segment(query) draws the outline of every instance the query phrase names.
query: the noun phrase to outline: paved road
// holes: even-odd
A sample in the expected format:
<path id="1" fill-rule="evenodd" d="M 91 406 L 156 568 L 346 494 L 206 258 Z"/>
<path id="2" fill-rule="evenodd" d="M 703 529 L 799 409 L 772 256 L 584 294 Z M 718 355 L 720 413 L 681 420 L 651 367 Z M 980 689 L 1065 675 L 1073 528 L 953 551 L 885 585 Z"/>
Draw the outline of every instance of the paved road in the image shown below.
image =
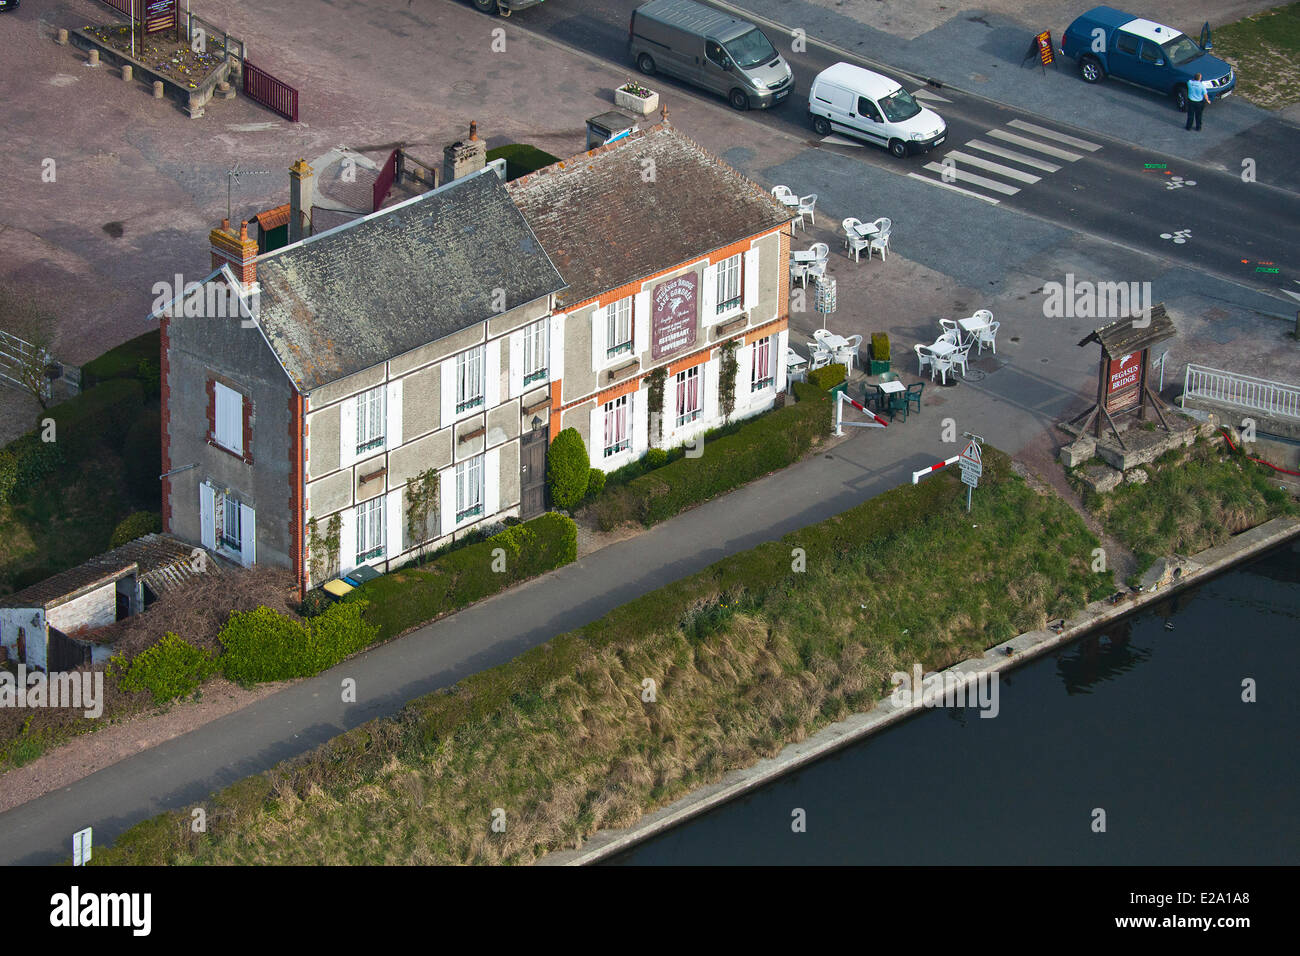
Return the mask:
<path id="1" fill-rule="evenodd" d="M 809 145 L 887 173 L 917 178 L 941 188 L 965 190 L 971 203 L 993 202 L 1180 266 L 1274 294 L 1300 277 L 1300 194 L 1294 193 L 1299 181 L 1276 175 L 1281 163 L 1272 161 L 1278 136 L 1287 135 L 1293 147 L 1300 146 L 1294 127 L 1264 116 L 1203 159 L 1131 143 L 1115 134 L 1114 122 L 1098 123 L 1098 130 L 1084 130 L 1012 105 L 1004 105 L 947 86 L 929 87 L 914 75 L 882 68 L 948 121 L 949 139 L 930 155 L 898 161 L 875 147 L 851 145 L 838 135 L 823 139 L 812 132 L 807 117 L 807 91 L 817 73 L 846 55 L 809 37 L 806 52 L 793 53 L 788 31 L 769 27 L 765 31 L 793 66 L 797 93 L 774 108 L 749 113 L 757 135 L 764 125 L 806 139 Z M 640 0 L 567 0 L 545 4 L 512 18 L 511 23 L 634 70 L 626 52 L 629 17 Z M 1096 95 L 1101 103 L 1127 96 L 1132 108 L 1144 111 L 1145 129 L 1167 126 L 1186 138 L 1204 135 L 1182 131 L 1183 117 L 1164 98 L 1118 83 L 1100 91 L 1071 80 L 1071 100 Z M 721 102 L 721 98 L 665 76 L 654 76 L 652 85 L 682 96 Z M 1242 181 L 1240 156 L 1265 157 L 1257 182 Z M 1148 275 L 1123 275 L 1125 282 L 1150 280 Z M 944 162 L 951 166 L 950 182 L 943 182 Z M 1022 81 L 1035 82 L 1034 72 L 1025 69 Z M 1174 178 L 1191 185 L 1168 189 Z M 859 60 L 864 65 L 880 68 L 876 61 Z M 1253 118 L 1261 111 L 1248 108 L 1243 111 Z M 846 46 L 859 41 L 837 38 Z M 1210 114 L 1211 127 L 1220 114 Z"/>

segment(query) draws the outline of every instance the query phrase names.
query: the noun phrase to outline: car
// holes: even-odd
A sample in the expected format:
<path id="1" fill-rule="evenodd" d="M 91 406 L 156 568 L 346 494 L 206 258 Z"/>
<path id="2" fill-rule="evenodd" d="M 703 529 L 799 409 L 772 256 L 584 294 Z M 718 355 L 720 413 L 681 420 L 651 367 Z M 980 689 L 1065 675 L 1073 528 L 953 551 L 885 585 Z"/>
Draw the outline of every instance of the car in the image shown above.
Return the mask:
<path id="1" fill-rule="evenodd" d="M 470 0 L 471 4 L 480 11 L 490 15 L 498 13 L 504 17 L 509 17 L 512 12 L 540 4 L 544 0 Z"/>
<path id="2" fill-rule="evenodd" d="M 1062 34 L 1061 55 L 1077 61 L 1080 75 L 1087 83 L 1097 83 L 1109 76 L 1171 96 L 1178 110 L 1185 110 L 1187 83 L 1199 72 L 1213 99 L 1230 95 L 1235 88 L 1237 77 L 1228 63 L 1207 53 L 1196 43 L 1176 29 L 1105 6 L 1099 6 L 1078 17 Z"/>
<path id="3" fill-rule="evenodd" d="M 880 146 L 899 159 L 915 153 L 926 152 L 945 141 L 946 122 L 936 113 L 920 104 L 896 82 L 880 74 L 846 62 L 839 62 L 821 72 L 814 80 L 809 93 L 809 115 L 814 129 L 820 136 L 841 132 Z"/>
<path id="4" fill-rule="evenodd" d="M 19 6 L 19 0 L 0 0 L 0 12 L 16 10 Z"/>

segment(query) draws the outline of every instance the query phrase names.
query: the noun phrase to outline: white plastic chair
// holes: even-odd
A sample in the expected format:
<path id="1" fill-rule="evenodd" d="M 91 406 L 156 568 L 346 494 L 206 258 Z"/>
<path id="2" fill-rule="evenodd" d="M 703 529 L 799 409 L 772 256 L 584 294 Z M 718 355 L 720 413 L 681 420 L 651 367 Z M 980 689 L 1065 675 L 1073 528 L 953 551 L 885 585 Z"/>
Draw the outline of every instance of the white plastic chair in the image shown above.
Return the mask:
<path id="1" fill-rule="evenodd" d="M 806 285 L 808 269 L 809 263 L 802 263 L 791 259 L 790 268 L 790 277 L 792 283 L 798 282 L 801 285 Z"/>
<path id="2" fill-rule="evenodd" d="M 949 354 L 949 358 L 953 366 L 960 366 L 963 377 L 967 375 L 967 365 L 970 342 Z"/>
<path id="3" fill-rule="evenodd" d="M 815 370 L 826 366 L 832 364 L 833 357 L 831 352 L 822 348 L 815 343 L 808 343 L 810 352 L 810 370 Z"/>
<path id="4" fill-rule="evenodd" d="M 927 365 L 932 365 L 935 357 L 933 353 L 929 348 L 918 343 L 914 347 L 918 360 L 918 375 L 922 374 Z"/>
<path id="5" fill-rule="evenodd" d="M 823 242 L 817 242 L 812 245 L 808 251 L 814 254 L 818 261 L 827 261 L 829 254 L 829 248 L 827 244 Z"/>
<path id="6" fill-rule="evenodd" d="M 855 368 L 860 346 L 863 338 L 861 334 L 855 334 L 846 337 L 846 344 L 835 352 L 835 361 L 845 364 L 850 371 Z"/>
<path id="7" fill-rule="evenodd" d="M 935 344 L 942 342 L 948 343 L 954 346 L 959 346 L 962 342 L 959 330 L 947 330 L 936 340 Z"/>
<path id="8" fill-rule="evenodd" d="M 808 278 L 824 278 L 826 273 L 827 263 L 825 259 L 819 259 L 814 262 L 805 264 L 805 286 Z"/>
<path id="9" fill-rule="evenodd" d="M 940 326 L 944 333 L 952 333 L 960 339 L 961 331 L 956 320 L 940 318 L 939 321 Z"/>
<path id="10" fill-rule="evenodd" d="M 892 220 L 886 217 L 881 217 L 874 222 L 877 232 L 875 236 L 870 240 L 868 251 L 870 259 L 871 252 L 877 250 L 881 253 L 882 261 L 886 260 L 886 253 L 892 228 Z"/>
<path id="11" fill-rule="evenodd" d="M 981 309 L 975 311 L 970 318 L 980 320 L 986 324 L 990 324 L 993 320 L 993 316 L 990 310 L 985 309 Z"/>
<path id="12" fill-rule="evenodd" d="M 1000 322 L 994 321 L 987 326 L 981 329 L 976 333 L 975 340 L 978 347 L 978 354 L 982 354 L 982 349 L 985 344 L 989 345 L 992 349 L 993 353 L 996 354 L 996 347 L 995 340 L 997 332 L 1000 327 Z"/>
<path id="13" fill-rule="evenodd" d="M 772 196 L 783 203 L 786 199 L 794 197 L 794 193 L 788 186 L 782 185 L 777 185 L 772 188 L 771 192 Z"/>
<path id="14" fill-rule="evenodd" d="M 947 382 L 947 373 L 953 370 L 952 352 L 948 356 L 932 355 L 931 370 L 932 381 L 938 373 L 941 377 L 945 386 Z"/>
<path id="15" fill-rule="evenodd" d="M 829 350 L 824 343 L 824 339 L 828 336 L 832 334 L 829 329 L 823 328 L 819 328 L 813 332 L 814 339 L 818 348 Z"/>
<path id="16" fill-rule="evenodd" d="M 799 197 L 799 204 L 796 211 L 799 217 L 797 221 L 801 227 L 804 225 L 804 217 L 807 216 L 812 224 L 815 225 L 815 218 L 814 209 L 818 196 L 817 194 L 810 194 L 810 195 Z"/>
<path id="17" fill-rule="evenodd" d="M 860 220 L 853 218 L 848 218 L 842 221 L 842 227 L 845 233 L 844 240 L 845 249 L 853 253 L 855 261 L 860 261 L 860 253 L 862 249 L 869 249 L 869 240 L 863 238 L 856 233 L 855 228 L 861 224 Z"/>

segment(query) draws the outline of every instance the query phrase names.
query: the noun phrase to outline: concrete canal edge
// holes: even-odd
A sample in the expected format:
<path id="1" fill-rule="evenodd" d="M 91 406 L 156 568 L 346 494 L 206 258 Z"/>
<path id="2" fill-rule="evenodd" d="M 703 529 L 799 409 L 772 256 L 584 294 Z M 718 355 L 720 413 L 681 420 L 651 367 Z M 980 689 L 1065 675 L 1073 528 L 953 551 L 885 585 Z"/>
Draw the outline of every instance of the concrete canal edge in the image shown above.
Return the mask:
<path id="1" fill-rule="evenodd" d="M 752 766 L 727 773 L 722 779 L 645 816 L 631 827 L 598 831 L 579 848 L 549 853 L 535 865 L 587 865 L 601 862 L 661 833 L 913 715 L 917 708 L 897 705 L 888 699 L 881 701 L 869 712 L 857 714 L 827 727 L 803 741 L 786 746 L 776 757 L 762 759 Z M 1208 579 L 1235 565 L 1300 535 L 1300 518 L 1278 518 L 1243 532 L 1224 543 L 1185 559 L 1166 559 L 1170 572 L 1179 571 L 1172 581 L 1112 605 L 1108 600 L 1094 602 L 1067 621 L 1059 633 L 1044 629 L 1024 633 L 988 649 L 981 657 L 970 658 L 944 671 L 955 674 L 1009 670 L 1146 605 Z"/>

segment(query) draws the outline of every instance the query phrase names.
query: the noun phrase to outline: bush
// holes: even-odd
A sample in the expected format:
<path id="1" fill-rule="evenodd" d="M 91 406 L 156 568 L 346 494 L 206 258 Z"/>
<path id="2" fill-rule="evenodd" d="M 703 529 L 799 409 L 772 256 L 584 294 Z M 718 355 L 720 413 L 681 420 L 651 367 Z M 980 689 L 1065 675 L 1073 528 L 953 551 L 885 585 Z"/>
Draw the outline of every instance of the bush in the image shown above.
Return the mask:
<path id="1" fill-rule="evenodd" d="M 604 471 L 598 468 L 590 468 L 588 483 L 586 494 L 586 498 L 591 499 L 599 495 L 605 486 L 606 478 Z"/>
<path id="2" fill-rule="evenodd" d="M 645 456 L 645 463 L 647 470 L 651 470 L 659 468 L 668 463 L 669 457 L 669 452 L 665 449 L 655 447 L 648 450 Z"/>
<path id="3" fill-rule="evenodd" d="M 334 604 L 334 598 L 318 588 L 308 591 L 298 609 L 299 613 L 305 618 L 317 617 Z"/>
<path id="4" fill-rule="evenodd" d="M 0 506 L 9 500 L 10 494 L 17 482 L 18 474 L 18 459 L 9 448 L 0 449 Z"/>
<path id="5" fill-rule="evenodd" d="M 126 342 L 106 352 L 82 367 L 83 388 L 87 390 L 100 383 L 117 378 L 140 378 L 142 361 L 153 363 L 154 368 L 150 376 L 158 375 L 157 367 L 160 360 L 161 348 L 160 330 L 155 329 Z"/>
<path id="6" fill-rule="evenodd" d="M 148 534 L 161 532 L 161 516 L 158 512 L 140 511 L 130 515 L 119 523 L 114 530 L 110 539 L 110 547 L 115 548 Z"/>
<path id="7" fill-rule="evenodd" d="M 419 566 L 408 566 L 370 581 L 350 593 L 342 603 L 367 602 L 366 620 L 377 626 L 380 639 L 386 639 L 507 588 L 513 584 L 572 562 L 577 556 L 577 525 L 570 519 L 557 513 L 548 513 L 509 528 L 486 540 L 451 552 Z"/>
<path id="8" fill-rule="evenodd" d="M 61 448 L 56 442 L 42 442 L 36 432 L 28 432 L 11 442 L 5 449 L 15 457 L 15 482 L 14 491 L 18 493 L 39 483 L 56 471 L 65 461 Z"/>
<path id="9" fill-rule="evenodd" d="M 295 621 L 265 607 L 259 607 L 251 611 L 233 613 L 218 636 L 225 651 L 220 659 L 221 668 L 229 679 L 245 684 L 310 676 L 327 669 L 369 644 L 376 635 L 377 629 L 362 618 L 367 605 L 365 601 L 339 602 L 307 623 Z"/>
<path id="10" fill-rule="evenodd" d="M 826 392 L 847 380 L 847 367 L 843 364 L 831 364 L 807 373 L 807 383 L 812 385 L 819 391 Z"/>
<path id="11" fill-rule="evenodd" d="M 558 507 L 564 510 L 571 510 L 579 504 L 585 496 L 589 481 L 590 461 L 585 444 L 580 434 L 573 428 L 566 428 L 558 434 L 548 450 L 548 483 L 552 501 Z"/>
<path id="12" fill-rule="evenodd" d="M 124 690 L 131 692 L 150 691 L 155 704 L 160 704 L 192 693 L 217 671 L 219 665 L 215 655 L 191 644 L 172 632 L 167 632 L 156 644 L 134 657 L 129 663 L 122 656 L 116 656 L 110 661 L 109 674 L 116 679 Z"/>
<path id="13" fill-rule="evenodd" d="M 55 420 L 55 439 L 67 461 L 94 457 L 98 449 L 105 447 L 115 451 L 121 448 L 128 428 L 139 417 L 143 404 L 143 390 L 140 382 L 127 379 L 112 379 L 42 413 L 41 418 L 50 417 Z"/>
<path id="14" fill-rule="evenodd" d="M 877 361 L 882 361 L 886 362 L 890 360 L 890 345 L 887 333 L 873 333 L 871 337 L 871 358 Z"/>

